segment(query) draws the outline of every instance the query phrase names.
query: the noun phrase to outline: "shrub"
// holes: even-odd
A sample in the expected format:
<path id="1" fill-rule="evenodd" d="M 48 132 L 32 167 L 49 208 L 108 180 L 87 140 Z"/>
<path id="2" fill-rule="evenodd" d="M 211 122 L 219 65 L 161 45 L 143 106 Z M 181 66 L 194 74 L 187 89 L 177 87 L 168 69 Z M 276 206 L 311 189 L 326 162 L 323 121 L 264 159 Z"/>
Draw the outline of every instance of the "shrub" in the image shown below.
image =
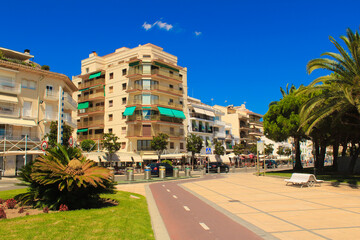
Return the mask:
<path id="1" fill-rule="evenodd" d="M 18 213 L 24 213 L 24 208 L 22 206 L 18 211 Z"/>
<path id="2" fill-rule="evenodd" d="M 17 195 L 16 198 L 22 204 L 29 204 L 37 208 L 42 208 L 46 206 L 50 209 L 57 210 L 62 203 L 73 209 L 97 207 L 101 199 L 99 195 L 102 193 L 114 193 L 114 183 L 111 179 L 110 170 L 96 165 L 96 163 L 83 157 L 79 149 L 73 148 L 67 148 L 58 144 L 58 147 L 47 149 L 46 155 L 41 156 L 31 163 L 26 165 L 21 171 L 19 175 L 21 180 L 29 184 L 29 191 L 25 193 Z"/>
<path id="3" fill-rule="evenodd" d="M 2 204 L 6 201 L 0 198 L 0 204 Z"/>
<path id="4" fill-rule="evenodd" d="M 84 140 L 83 140 L 80 145 L 82 150 L 87 152 L 90 151 L 91 151 L 91 150 L 95 144 L 96 144 L 94 140 L 88 139 Z"/>
<path id="5" fill-rule="evenodd" d="M 162 163 L 167 163 L 171 165 L 172 167 L 172 164 L 173 166 L 172 161 L 168 160 L 163 160 Z"/>
<path id="6" fill-rule="evenodd" d="M 51 68 L 47 65 L 42 65 L 41 68 L 43 70 L 49 71 L 50 69 Z"/>
<path id="7" fill-rule="evenodd" d="M 45 213 L 48 213 L 49 211 L 49 209 L 46 205 L 43 209 L 44 214 Z"/>
<path id="8" fill-rule="evenodd" d="M 14 209 L 17 203 L 18 202 L 14 199 L 13 198 L 6 200 L 6 205 L 8 209 Z"/>
<path id="9" fill-rule="evenodd" d="M 4 209 L 2 208 L 0 208 L 0 219 L 6 219 L 7 217 Z"/>
<path id="10" fill-rule="evenodd" d="M 68 211 L 69 210 L 67 206 L 65 204 L 61 204 L 59 208 L 59 211 Z"/>

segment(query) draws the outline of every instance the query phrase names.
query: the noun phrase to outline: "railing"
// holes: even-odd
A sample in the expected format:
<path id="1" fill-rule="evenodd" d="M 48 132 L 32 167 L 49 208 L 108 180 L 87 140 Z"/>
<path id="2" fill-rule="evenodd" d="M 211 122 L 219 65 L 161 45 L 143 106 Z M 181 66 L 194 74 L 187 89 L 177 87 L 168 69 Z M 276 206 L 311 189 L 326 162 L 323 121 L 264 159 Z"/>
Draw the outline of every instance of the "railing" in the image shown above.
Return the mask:
<path id="1" fill-rule="evenodd" d="M 89 100 L 100 97 L 104 97 L 104 92 L 99 92 L 95 93 L 86 95 L 83 95 L 78 98 L 78 102 Z"/>
<path id="2" fill-rule="evenodd" d="M 138 68 L 130 68 L 128 72 L 128 75 L 140 74 L 141 76 L 143 74 L 143 70 Z"/>
<path id="3" fill-rule="evenodd" d="M 2 140 L 6 138 L 8 140 L 23 140 L 21 139 L 25 138 L 26 134 L 28 135 L 28 140 L 36 141 L 40 141 L 39 137 L 38 136 L 38 132 L 36 131 L 32 131 L 29 133 L 23 133 L 22 131 L 16 130 L 11 130 L 13 131 L 8 130 L 4 132 L 0 132 L 0 139 Z"/>
<path id="4" fill-rule="evenodd" d="M 179 130 L 169 131 L 170 130 L 166 130 L 168 131 L 160 130 L 155 129 L 157 130 L 152 129 L 151 131 L 151 135 L 143 135 L 142 130 L 141 132 L 140 128 L 136 128 L 138 129 L 130 129 L 129 128 L 127 137 L 142 137 L 140 136 L 147 137 L 151 137 L 156 136 L 160 133 L 164 133 L 168 135 L 170 137 L 180 137 L 184 136 L 184 133 Z"/>
<path id="5" fill-rule="evenodd" d="M 98 140 L 102 140 L 103 139 L 103 135 L 105 134 L 89 134 L 87 135 L 79 135 L 77 136 L 77 140 L 80 141 L 88 139 Z"/>
<path id="6" fill-rule="evenodd" d="M 58 113 L 56 112 L 49 111 L 45 111 L 44 121 L 45 120 L 50 121 L 54 121 L 58 120 Z"/>
<path id="7" fill-rule="evenodd" d="M 190 117 L 192 118 L 196 118 L 205 120 L 212 121 L 214 120 L 214 117 L 212 117 L 202 114 L 194 113 L 190 113 Z"/>
<path id="8" fill-rule="evenodd" d="M 78 113 L 79 115 L 83 114 L 87 114 L 91 113 L 96 112 L 104 111 L 104 106 L 94 106 L 96 107 L 92 107 L 84 109 L 79 110 Z M 82 112 L 80 111 L 83 110 Z"/>
<path id="9" fill-rule="evenodd" d="M 170 72 L 164 70 L 158 69 L 152 69 L 151 72 L 152 75 L 156 74 L 157 75 L 168 77 L 179 81 L 182 81 L 182 77 L 179 77 L 181 76 L 175 74 L 171 74 Z"/>
<path id="10" fill-rule="evenodd" d="M 225 138 L 226 136 L 227 135 L 223 132 L 215 132 L 215 135 L 213 135 L 217 138 Z"/>
<path id="11" fill-rule="evenodd" d="M 91 120 L 93 121 L 88 121 L 78 122 L 77 125 L 78 128 L 85 128 L 91 126 L 95 126 L 104 125 L 104 120 Z"/>
<path id="12" fill-rule="evenodd" d="M 19 108 L 14 106 L 15 107 L 9 106 L 1 106 L 0 104 L 0 115 L 4 116 L 19 117 L 20 117 L 20 110 Z"/>
<path id="13" fill-rule="evenodd" d="M 211 129 L 202 128 L 197 126 L 193 126 L 192 129 L 193 132 L 198 132 L 209 133 L 213 133 L 213 130 Z"/>
<path id="14" fill-rule="evenodd" d="M 20 94 L 21 90 L 21 84 L 13 81 L 14 82 L 5 81 L 0 79 L 0 92 L 10 93 L 15 94 Z"/>
<path id="15" fill-rule="evenodd" d="M 175 94 L 182 95 L 183 91 L 178 89 L 172 88 L 159 84 L 153 84 L 148 87 L 144 87 L 143 85 L 139 84 L 131 84 L 129 87 L 130 90 L 158 90 L 167 91 Z"/>
<path id="16" fill-rule="evenodd" d="M 161 121 L 175 123 L 182 123 L 183 121 L 182 119 L 171 117 L 169 117 L 161 115 L 149 115 L 151 116 L 135 115 L 135 114 L 131 116 L 128 116 L 128 121 Z"/>
<path id="17" fill-rule="evenodd" d="M 64 121 L 68 123 L 68 125 L 70 125 L 74 127 L 78 126 L 77 125 L 77 121 L 73 118 L 72 118 L 70 114 L 64 114 Z"/>
<path id="18" fill-rule="evenodd" d="M 73 108 L 71 109 L 75 110 L 77 109 L 77 105 L 78 105 L 76 101 L 73 99 L 69 93 L 65 92 L 64 95 L 64 101 L 66 105 L 66 103 L 68 104 Z"/>
<path id="19" fill-rule="evenodd" d="M 49 91 L 45 90 L 44 97 L 44 99 L 49 100 L 55 101 L 58 100 L 59 94 L 58 96 L 58 91 L 52 90 L 53 91 Z"/>
<path id="20" fill-rule="evenodd" d="M 214 125 L 221 126 L 225 126 L 225 122 L 219 120 L 215 120 L 214 123 Z"/>
<path id="21" fill-rule="evenodd" d="M 161 105 L 170 106 L 176 108 L 183 108 L 183 105 L 172 102 L 168 102 L 160 100 L 152 100 L 148 103 L 139 99 L 131 99 L 128 101 L 128 105 L 136 104 L 145 105 Z"/>
<path id="22" fill-rule="evenodd" d="M 82 81 L 80 84 L 79 82 L 78 89 L 80 89 L 96 85 L 105 84 L 105 79 L 103 78 L 99 78 L 101 79 L 95 79 L 88 81 Z"/>

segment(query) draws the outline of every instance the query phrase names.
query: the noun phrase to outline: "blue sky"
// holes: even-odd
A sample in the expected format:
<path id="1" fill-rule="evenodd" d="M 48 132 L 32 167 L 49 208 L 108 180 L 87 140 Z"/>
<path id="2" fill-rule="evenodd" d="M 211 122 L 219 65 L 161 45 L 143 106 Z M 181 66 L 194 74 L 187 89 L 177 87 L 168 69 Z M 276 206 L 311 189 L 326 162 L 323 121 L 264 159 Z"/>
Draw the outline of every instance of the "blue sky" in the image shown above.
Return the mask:
<path id="1" fill-rule="evenodd" d="M 5 1 L 1 5 L 2 30 L 0 40 L 0 46 L 19 51 L 29 48 L 37 63 L 50 65 L 52 71 L 63 73 L 70 77 L 80 73 L 81 60 L 88 57 L 90 51 L 97 51 L 100 56 L 110 53 L 123 46 L 133 48 L 141 44 L 152 43 L 161 47 L 166 51 L 177 56 L 179 65 L 188 68 L 188 79 L 189 95 L 201 99 L 204 103 L 224 105 L 239 105 L 246 102 L 247 108 L 258 113 L 265 114 L 271 101 L 278 100 L 281 96 L 279 89 L 289 83 L 298 87 L 301 84 L 307 85 L 318 76 L 326 73 L 320 71 L 309 76 L 306 72 L 306 65 L 309 60 L 319 57 L 321 53 L 335 50 L 328 38 L 331 35 L 337 39 L 346 33 L 347 28 L 359 30 L 359 17 L 360 1 L 343 0 L 339 1 L 328 0 L 324 1 L 201 1 L 110 1 L 49 1 Z"/>

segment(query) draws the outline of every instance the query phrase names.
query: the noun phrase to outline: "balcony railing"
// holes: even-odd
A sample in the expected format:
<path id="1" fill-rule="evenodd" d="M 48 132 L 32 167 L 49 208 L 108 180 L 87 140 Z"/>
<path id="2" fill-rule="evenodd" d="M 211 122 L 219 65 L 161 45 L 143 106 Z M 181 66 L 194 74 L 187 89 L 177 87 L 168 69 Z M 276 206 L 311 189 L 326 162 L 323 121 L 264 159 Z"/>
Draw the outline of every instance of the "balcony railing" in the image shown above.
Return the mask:
<path id="1" fill-rule="evenodd" d="M 149 102 L 146 102 L 139 99 L 131 99 L 128 101 L 128 105 L 138 104 L 143 105 L 163 105 L 172 107 L 177 108 L 183 108 L 183 105 L 172 102 L 169 102 L 161 100 L 153 100 Z"/>
<path id="2" fill-rule="evenodd" d="M 214 125 L 219 126 L 221 126 L 225 127 L 225 122 L 219 120 L 215 120 L 214 123 Z"/>
<path id="3" fill-rule="evenodd" d="M 174 131 L 166 130 L 151 129 L 151 135 L 143 135 L 143 134 L 140 128 L 133 128 L 128 130 L 128 137 L 151 137 L 156 136 L 160 133 L 164 133 L 168 135 L 170 137 L 183 137 L 184 135 L 183 131 L 177 130 L 179 129 L 174 129 Z"/>
<path id="4" fill-rule="evenodd" d="M 78 99 L 78 102 L 89 100 L 96 98 L 105 97 L 104 94 L 104 92 L 96 92 L 98 93 L 89 94 L 80 96 Z"/>
<path id="5" fill-rule="evenodd" d="M 172 74 L 169 72 L 164 70 L 158 69 L 152 69 L 151 72 L 152 75 L 158 75 L 167 77 L 180 81 L 182 81 L 182 77 L 178 75 L 174 74 Z"/>
<path id="6" fill-rule="evenodd" d="M 211 121 L 215 120 L 214 119 L 214 117 L 209 116 L 202 114 L 194 113 L 190 113 L 190 117 L 193 118 L 201 119 Z"/>
<path id="7" fill-rule="evenodd" d="M 0 115 L 2 116 L 19 117 L 20 117 L 20 109 L 16 106 L 4 106 L 0 105 Z"/>
<path id="8" fill-rule="evenodd" d="M 65 107 L 71 109 L 71 110 L 76 111 L 77 109 L 77 103 L 66 91 L 64 94 L 64 103 Z"/>
<path id="9" fill-rule="evenodd" d="M 138 84 L 131 84 L 129 87 L 130 90 L 146 90 L 150 91 L 154 90 L 158 90 L 170 92 L 175 94 L 182 95 L 183 93 L 183 91 L 179 89 L 172 88 L 168 86 L 166 86 L 159 84 L 154 84 L 147 87 L 142 86 L 144 85 Z"/>
<path id="10" fill-rule="evenodd" d="M 225 132 L 215 132 L 214 136 L 217 138 L 225 138 L 226 136 Z"/>
<path id="11" fill-rule="evenodd" d="M 128 121 L 161 121 L 175 123 L 182 123 L 183 121 L 182 119 L 171 117 L 169 117 L 161 115 L 152 115 L 148 116 L 138 115 L 131 115 L 133 116 L 128 116 Z"/>
<path id="12" fill-rule="evenodd" d="M 77 138 L 78 141 L 82 141 L 87 139 L 98 140 L 103 140 L 103 136 L 104 134 L 102 133 L 100 134 L 94 134 L 82 135 L 78 135 Z"/>
<path id="13" fill-rule="evenodd" d="M 78 113 L 79 115 L 84 114 L 88 114 L 96 112 L 103 112 L 104 110 L 104 106 L 94 106 L 96 107 L 91 107 L 84 109 L 79 110 Z"/>
<path id="14" fill-rule="evenodd" d="M 58 101 L 59 96 L 58 91 L 52 90 L 51 91 L 45 90 L 44 97 L 45 100 L 54 101 Z"/>
<path id="15" fill-rule="evenodd" d="M 209 133 L 213 133 L 213 130 L 210 128 L 211 129 L 204 127 L 203 128 L 198 126 L 193 126 L 192 129 L 193 132 L 198 132 Z"/>
<path id="16" fill-rule="evenodd" d="M 26 134 L 28 135 L 28 140 L 36 141 L 40 141 L 39 136 L 37 131 L 32 131 L 29 133 L 25 133 L 21 131 L 15 130 L 9 131 L 11 130 L 7 130 L 5 131 L 0 131 L 0 139 L 2 140 L 6 138 L 8 140 L 20 140 L 24 138 L 25 138 Z"/>
<path id="17" fill-rule="evenodd" d="M 92 126 L 103 126 L 104 124 L 104 120 L 102 119 L 100 120 L 84 121 L 78 122 L 77 125 L 78 128 L 84 128 Z"/>
<path id="18" fill-rule="evenodd" d="M 95 79 L 88 81 L 83 81 L 79 83 L 78 88 L 78 89 L 82 89 L 88 87 L 94 86 L 97 85 L 101 85 L 105 84 L 105 79 L 103 78 L 98 78 L 100 79 Z"/>
<path id="19" fill-rule="evenodd" d="M 1 79 L 0 80 L 0 92 L 2 92 L 14 94 L 20 94 L 21 90 L 21 84 L 13 81 L 14 82 L 5 81 Z"/>
<path id="20" fill-rule="evenodd" d="M 49 121 L 57 121 L 58 119 L 58 112 L 46 111 L 45 112 L 44 120 Z"/>
<path id="21" fill-rule="evenodd" d="M 77 127 L 77 121 L 73 118 L 72 118 L 70 114 L 64 114 L 64 118 L 63 118 L 66 123 L 72 127 L 75 128 Z"/>

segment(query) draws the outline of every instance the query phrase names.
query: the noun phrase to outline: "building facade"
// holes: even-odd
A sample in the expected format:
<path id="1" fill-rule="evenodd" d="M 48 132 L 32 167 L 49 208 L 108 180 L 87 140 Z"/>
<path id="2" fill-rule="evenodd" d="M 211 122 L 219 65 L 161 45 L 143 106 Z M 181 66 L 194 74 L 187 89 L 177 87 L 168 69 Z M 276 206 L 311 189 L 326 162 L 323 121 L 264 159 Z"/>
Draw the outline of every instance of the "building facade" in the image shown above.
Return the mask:
<path id="1" fill-rule="evenodd" d="M 76 129 L 76 122 L 72 116 L 77 109 L 77 102 L 71 97 L 73 92 L 77 90 L 76 86 L 72 83 L 70 79 L 65 75 L 41 69 L 41 66 L 31 61 L 33 57 L 28 49 L 23 53 L 4 48 L 0 48 L 1 53 L 0 62 L 0 168 L 4 170 L 4 175 L 14 175 L 25 163 L 30 161 L 37 155 L 42 153 L 40 145 L 44 135 L 50 131 L 50 127 L 51 121 L 57 121 L 59 114 L 59 89 L 64 90 L 64 108 L 63 121 L 72 127 Z"/>
<path id="2" fill-rule="evenodd" d="M 177 65 L 177 57 L 166 52 L 161 48 L 152 44 L 146 44 L 130 49 L 125 47 L 118 49 L 113 53 L 101 57 L 94 52 L 81 62 L 81 75 L 73 77 L 73 82 L 78 86 L 79 90 L 73 97 L 79 102 L 78 117 L 78 128 L 76 136 L 78 143 L 85 139 L 101 140 L 104 133 L 113 133 L 118 136 L 121 143 L 121 152 L 125 152 L 146 155 L 154 154 L 150 146 L 151 139 L 161 133 L 166 133 L 169 137 L 168 151 L 175 153 L 186 152 L 185 138 L 187 125 L 185 118 L 187 111 L 187 69 Z"/>

